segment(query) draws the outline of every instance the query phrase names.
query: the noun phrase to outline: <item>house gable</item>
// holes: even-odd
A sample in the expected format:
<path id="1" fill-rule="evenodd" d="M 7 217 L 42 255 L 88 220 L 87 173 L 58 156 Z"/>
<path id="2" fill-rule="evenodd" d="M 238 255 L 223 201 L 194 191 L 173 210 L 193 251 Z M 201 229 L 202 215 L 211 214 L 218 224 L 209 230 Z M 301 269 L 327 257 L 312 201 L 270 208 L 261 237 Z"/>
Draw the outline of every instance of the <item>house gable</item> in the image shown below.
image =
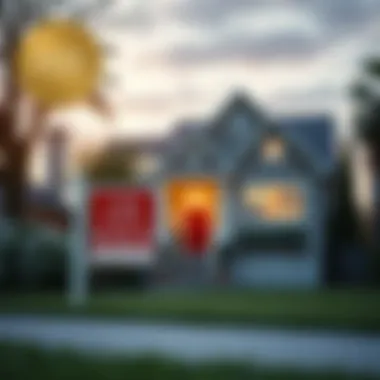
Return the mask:
<path id="1" fill-rule="evenodd" d="M 225 173 L 233 170 L 239 160 L 252 143 L 257 139 L 262 130 L 266 120 L 261 110 L 243 93 L 238 93 L 228 99 L 227 103 L 217 115 L 210 123 L 208 129 L 208 139 L 213 141 L 217 149 Z"/>
<path id="2" fill-rule="evenodd" d="M 318 170 L 312 157 L 299 141 L 295 141 L 287 132 L 277 125 L 272 124 L 266 126 L 258 138 L 252 143 L 236 166 L 231 175 L 233 182 L 238 183 L 252 177 L 291 177 L 296 176 L 311 177 L 318 176 Z M 266 144 L 276 141 L 280 146 L 281 150 L 280 154 L 281 156 L 274 159 L 266 155 L 271 152 L 265 152 Z"/>
<path id="3" fill-rule="evenodd" d="M 310 115 L 287 117 L 283 117 L 278 120 L 278 124 L 291 136 L 294 141 L 298 141 L 298 144 L 303 146 L 304 149 L 307 150 L 314 161 L 317 168 L 321 174 L 328 175 L 332 173 L 336 166 L 337 160 L 337 153 L 335 141 L 334 128 L 334 121 L 330 116 L 322 114 Z"/>
<path id="4" fill-rule="evenodd" d="M 177 133 L 177 138 L 166 154 L 166 171 L 173 174 L 178 173 L 182 174 L 187 173 L 195 173 L 216 174 L 221 172 L 220 159 L 216 148 L 208 133 L 208 131 L 203 124 L 193 128 L 185 133 Z"/>

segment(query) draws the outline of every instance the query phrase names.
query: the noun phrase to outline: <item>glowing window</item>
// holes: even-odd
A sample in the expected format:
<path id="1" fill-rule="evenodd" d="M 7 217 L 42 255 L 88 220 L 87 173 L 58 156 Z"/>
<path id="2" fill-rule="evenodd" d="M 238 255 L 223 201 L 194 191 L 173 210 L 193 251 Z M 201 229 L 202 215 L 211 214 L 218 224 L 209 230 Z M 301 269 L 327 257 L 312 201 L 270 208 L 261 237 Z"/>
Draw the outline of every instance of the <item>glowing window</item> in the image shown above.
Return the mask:
<path id="1" fill-rule="evenodd" d="M 156 172 L 159 168 L 159 158 L 152 155 L 141 155 L 137 160 L 137 170 L 139 174 L 146 175 L 152 174 Z"/>
<path id="2" fill-rule="evenodd" d="M 200 208 L 205 209 L 209 213 L 214 225 L 219 219 L 219 210 L 221 202 L 220 196 L 221 197 L 218 184 L 212 180 L 202 179 L 178 179 L 170 182 L 167 187 L 167 207 L 166 214 L 168 218 L 168 223 L 171 228 L 175 230 L 182 224 L 184 214 L 191 209 L 196 208 Z"/>
<path id="3" fill-rule="evenodd" d="M 281 222 L 301 220 L 305 213 L 305 201 L 303 192 L 297 186 L 284 184 L 272 184 L 268 185 L 257 185 L 251 186 L 244 190 L 243 197 L 243 202 L 245 206 L 251 210 L 251 212 L 261 220 L 273 222 Z"/>
<path id="4" fill-rule="evenodd" d="M 285 150 L 283 141 L 280 138 L 276 137 L 271 137 L 264 141 L 262 148 L 262 154 L 265 161 L 272 162 L 277 162 L 281 160 L 284 156 Z"/>

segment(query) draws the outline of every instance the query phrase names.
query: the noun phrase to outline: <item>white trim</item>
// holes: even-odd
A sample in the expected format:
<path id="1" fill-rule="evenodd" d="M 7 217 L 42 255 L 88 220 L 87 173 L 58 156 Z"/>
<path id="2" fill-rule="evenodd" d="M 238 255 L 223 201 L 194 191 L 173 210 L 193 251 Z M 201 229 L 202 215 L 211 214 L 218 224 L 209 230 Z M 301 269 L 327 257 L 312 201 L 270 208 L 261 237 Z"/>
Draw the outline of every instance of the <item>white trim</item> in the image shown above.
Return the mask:
<path id="1" fill-rule="evenodd" d="M 97 253 L 94 252 L 90 260 L 90 267 L 102 267 L 125 266 L 129 268 L 140 267 L 149 267 L 155 265 L 155 256 L 150 252 L 146 250 L 136 251 L 138 250 L 131 250 L 127 251 L 124 249 L 115 249 L 111 250 L 102 250 Z"/>

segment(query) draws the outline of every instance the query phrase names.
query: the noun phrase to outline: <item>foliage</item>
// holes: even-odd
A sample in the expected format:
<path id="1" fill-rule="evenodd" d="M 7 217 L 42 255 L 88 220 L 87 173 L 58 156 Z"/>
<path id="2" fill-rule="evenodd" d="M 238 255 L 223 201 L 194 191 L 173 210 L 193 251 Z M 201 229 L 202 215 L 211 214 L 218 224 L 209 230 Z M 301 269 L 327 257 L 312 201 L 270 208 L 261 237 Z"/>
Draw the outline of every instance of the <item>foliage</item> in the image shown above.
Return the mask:
<path id="1" fill-rule="evenodd" d="M 90 180 L 97 181 L 133 181 L 135 174 L 135 157 L 133 152 L 115 153 L 116 152 L 103 151 L 85 164 L 84 167 L 85 174 Z"/>
<path id="2" fill-rule="evenodd" d="M 363 63 L 362 72 L 362 77 L 352 86 L 352 95 L 357 105 L 356 118 L 356 127 L 358 136 L 374 147 L 378 148 L 380 143 L 380 94 L 378 90 L 380 82 L 380 57 L 370 57 Z"/>
<path id="3" fill-rule="evenodd" d="M 380 77 L 380 58 L 378 57 L 370 57 L 365 61 L 364 66 L 364 68 L 367 73 L 374 76 L 378 78 Z"/>
<path id="4" fill-rule="evenodd" d="M 362 76 L 353 87 L 353 96 L 356 102 L 357 107 L 356 114 L 356 133 L 359 138 L 366 143 L 369 150 L 371 163 L 375 172 L 375 177 L 379 177 L 380 173 L 380 94 L 379 90 L 380 86 L 380 56 L 369 57 L 363 64 L 362 71 Z M 372 268 L 375 278 L 380 285 L 380 241 L 378 236 L 374 236 L 372 250 Z M 380 194 L 375 193 L 375 202 L 377 203 Z M 377 229 L 379 220 L 375 216 L 375 223 Z"/>
<path id="5" fill-rule="evenodd" d="M 1 276 L 1 280 L 3 287 L 9 290 L 29 290 L 47 288 L 53 286 L 61 286 L 65 275 L 65 269 L 67 254 L 66 238 L 44 228 L 38 228 L 22 224 L 16 226 L 13 230 L 2 243 L 0 249 L 1 254 L 0 259 L 0 265 L 2 269 Z"/>
<path id="6" fill-rule="evenodd" d="M 331 185 L 330 198 L 331 204 L 329 217 L 326 229 L 326 237 L 327 241 L 326 252 L 326 280 L 331 285 L 335 285 L 344 281 L 362 281 L 368 281 L 368 274 L 365 268 L 369 257 L 365 255 L 366 249 L 366 243 L 362 233 L 363 229 L 359 222 L 359 218 L 353 202 L 353 184 L 352 171 L 350 167 L 351 160 L 349 153 L 350 149 L 346 148 L 340 157 L 336 172 L 333 178 L 334 182 Z M 358 260 L 362 262 L 362 266 L 346 272 L 348 267 L 346 264 L 349 260 L 350 252 L 360 249 L 360 256 Z"/>
<path id="7" fill-rule="evenodd" d="M 340 158 L 339 166 L 336 175 L 337 182 L 336 183 L 335 211 L 333 218 L 332 226 L 334 229 L 334 234 L 341 239 L 345 239 L 353 241 L 358 238 L 358 232 L 360 231 L 357 216 L 353 202 L 353 193 L 352 184 L 353 186 L 352 172 L 350 166 L 350 157 L 347 149 Z"/>
<path id="8" fill-rule="evenodd" d="M 25 29 L 38 20 L 48 16 L 54 12 L 58 12 L 60 16 L 66 16 L 79 19 L 90 18 L 105 10 L 111 2 L 107 2 L 100 0 L 94 0 L 90 2 L 67 0 L 63 1 L 53 0 L 11 0 L 2 2 L 2 16 L 1 31 L 3 43 L 1 47 L 2 64 L 7 74 L 3 84 L 3 91 L 4 95 L 0 107 L 0 150 L 4 156 L 6 164 L 2 169 L 5 204 L 5 212 L 8 217 L 18 221 L 23 218 L 25 209 L 24 205 L 26 201 L 23 190 L 26 186 L 28 174 L 27 169 L 27 164 L 34 145 L 42 135 L 48 110 L 44 109 L 39 105 L 35 105 L 34 114 L 31 118 L 28 129 L 21 138 L 18 132 L 19 128 L 17 114 L 22 95 L 14 74 L 15 67 L 14 63 L 15 51 L 19 45 L 20 39 Z"/>

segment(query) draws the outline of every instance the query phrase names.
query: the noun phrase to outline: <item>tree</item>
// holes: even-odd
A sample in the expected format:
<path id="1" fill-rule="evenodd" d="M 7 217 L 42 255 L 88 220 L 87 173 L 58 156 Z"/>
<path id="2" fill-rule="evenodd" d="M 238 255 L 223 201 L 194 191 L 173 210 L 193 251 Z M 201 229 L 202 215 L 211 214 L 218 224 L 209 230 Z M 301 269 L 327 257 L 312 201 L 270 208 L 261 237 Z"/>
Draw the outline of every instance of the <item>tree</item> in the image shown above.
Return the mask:
<path id="1" fill-rule="evenodd" d="M 370 164 L 373 170 L 375 177 L 375 183 L 379 185 L 380 177 L 380 57 L 367 59 L 363 65 L 362 76 L 360 80 L 353 86 L 353 94 L 356 104 L 355 124 L 357 137 L 365 143 L 370 153 Z M 375 187 L 375 201 L 377 207 L 380 196 L 378 186 Z"/>
<path id="2" fill-rule="evenodd" d="M 327 276 L 329 282 L 334 282 L 339 279 L 341 260 L 341 254 L 344 249 L 344 245 L 355 245 L 362 242 L 362 236 L 357 213 L 354 206 L 353 199 L 353 183 L 351 175 L 352 173 L 350 162 L 351 162 L 349 153 L 350 149 L 346 148 L 340 157 L 339 164 L 336 173 L 333 189 L 335 190 L 333 194 L 332 201 L 331 213 L 329 217 L 327 228 L 327 238 L 328 242 L 327 253 Z"/>
<path id="3" fill-rule="evenodd" d="M 15 80 L 14 69 L 15 52 L 18 46 L 21 37 L 25 29 L 42 17 L 47 17 L 53 10 L 74 19 L 87 19 L 92 18 L 105 10 L 105 6 L 109 6 L 111 2 L 102 0 L 83 1 L 73 0 L 3 0 L 0 4 L 2 17 L 1 24 L 3 43 L 1 57 L 6 76 L 3 90 L 4 98 L 0 108 L 0 153 L 3 158 L 3 163 L 0 169 L 4 195 L 5 215 L 11 219 L 22 219 L 25 202 L 24 192 L 27 186 L 27 165 L 33 146 L 43 133 L 44 121 L 48 111 L 35 104 L 33 115 L 27 133 L 21 137 L 18 131 L 19 108 L 23 95 Z M 99 103 L 98 98 L 94 101 Z"/>
<path id="4" fill-rule="evenodd" d="M 136 157 L 133 151 L 122 152 L 111 152 L 106 150 L 98 154 L 87 159 L 84 163 L 84 171 L 87 178 L 93 181 L 120 181 L 131 182 L 135 180 L 136 176 L 135 166 L 136 168 Z"/>
<path id="5" fill-rule="evenodd" d="M 378 230 L 380 227 L 380 57 L 369 57 L 363 64 L 361 77 L 353 87 L 353 95 L 356 107 L 356 131 L 357 137 L 363 141 L 366 145 L 370 154 L 370 162 L 374 175 L 374 181 L 375 185 L 374 192 L 374 204 L 375 212 L 374 212 L 372 249 L 375 255 L 374 259 L 377 268 L 377 275 L 380 276 L 380 234 Z"/>

